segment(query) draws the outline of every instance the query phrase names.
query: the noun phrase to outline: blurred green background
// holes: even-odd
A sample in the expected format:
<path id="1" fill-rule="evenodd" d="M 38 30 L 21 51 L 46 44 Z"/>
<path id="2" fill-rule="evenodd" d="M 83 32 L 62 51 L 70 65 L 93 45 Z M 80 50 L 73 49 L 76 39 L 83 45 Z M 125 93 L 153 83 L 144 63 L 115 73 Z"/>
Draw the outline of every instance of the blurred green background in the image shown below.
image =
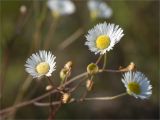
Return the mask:
<path id="1" fill-rule="evenodd" d="M 136 65 L 138 70 L 142 72 L 150 79 L 153 86 L 153 94 L 149 100 L 144 100 L 136 99 L 131 96 L 127 96 L 111 101 L 96 101 L 68 104 L 61 107 L 56 116 L 56 119 L 159 119 L 159 48 L 159 0 L 131 0 L 109 0 L 105 2 L 113 9 L 113 16 L 109 19 L 99 19 L 92 21 L 89 16 L 89 12 L 85 0 L 73 0 L 76 6 L 76 12 L 71 15 L 61 17 L 57 20 L 53 19 L 51 12 L 46 5 L 46 1 L 32 0 L 1 0 L 0 3 L 0 37 L 1 51 L 0 49 L 1 73 L 0 85 L 1 91 L 0 97 L 1 105 L 1 109 L 8 107 L 13 105 L 16 97 L 24 82 L 28 75 L 25 71 L 24 65 L 27 58 L 33 53 L 45 48 L 43 48 L 46 39 L 52 40 L 46 50 L 51 50 L 56 57 L 57 68 L 53 75 L 54 82 L 58 85 L 59 81 L 59 72 L 63 66 L 67 61 L 72 60 L 74 65 L 73 70 L 72 77 L 87 70 L 86 67 L 90 62 L 94 62 L 99 57 L 89 51 L 87 46 L 83 45 L 86 41 L 85 36 L 88 30 L 98 23 L 106 21 L 107 22 L 114 23 L 120 25 L 124 30 L 125 35 L 119 43 L 115 46 L 113 50 L 108 53 L 107 68 L 113 69 L 117 69 L 121 66 L 127 66 L 130 62 L 134 62 Z M 100 73 L 95 79 L 95 85 L 93 91 L 90 92 L 88 96 L 112 96 L 124 92 L 125 88 L 121 82 L 121 74 L 117 73 Z M 47 119 L 48 115 L 48 107 L 39 107 L 32 105 L 19 108 L 15 117 L 17 119 Z M 47 84 L 47 80 L 36 81 L 38 80 L 33 80 L 27 91 L 24 94 L 22 101 L 25 101 L 36 97 L 45 93 L 45 87 Z M 79 28 L 83 28 L 83 34 L 74 42 L 63 50 L 59 49 L 59 45 L 67 38 Z M 22 5 L 26 5 L 27 9 L 26 13 L 22 14 L 19 10 Z M 75 94 L 79 95 L 83 92 L 80 88 Z M 54 24 L 56 27 L 51 28 Z"/>

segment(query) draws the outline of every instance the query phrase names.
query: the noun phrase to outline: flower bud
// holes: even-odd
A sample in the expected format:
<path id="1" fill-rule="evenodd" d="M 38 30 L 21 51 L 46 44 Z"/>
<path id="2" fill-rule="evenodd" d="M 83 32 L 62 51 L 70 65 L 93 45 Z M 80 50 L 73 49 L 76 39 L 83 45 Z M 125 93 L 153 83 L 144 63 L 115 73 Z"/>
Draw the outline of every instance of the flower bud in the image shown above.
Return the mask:
<path id="1" fill-rule="evenodd" d="M 72 61 L 68 61 L 65 65 L 64 68 L 68 69 L 69 71 L 71 69 L 73 64 Z"/>
<path id="2" fill-rule="evenodd" d="M 49 86 L 46 86 L 46 90 L 49 91 L 53 88 L 51 85 L 47 85 Z"/>
<path id="3" fill-rule="evenodd" d="M 60 71 L 60 77 L 62 81 L 65 80 L 66 77 L 68 73 L 68 70 L 64 68 Z"/>
<path id="4" fill-rule="evenodd" d="M 88 91 L 91 91 L 93 87 L 93 80 L 87 80 L 86 83 L 86 87 Z"/>
<path id="5" fill-rule="evenodd" d="M 27 9 L 25 5 L 21 5 L 23 6 L 20 6 L 20 11 L 23 15 L 24 14 L 27 12 Z"/>
<path id="6" fill-rule="evenodd" d="M 127 67 L 128 70 L 131 71 L 135 70 L 136 67 L 134 63 L 132 61 Z"/>
<path id="7" fill-rule="evenodd" d="M 91 63 L 87 66 L 87 70 L 88 74 L 93 74 L 97 73 L 99 69 L 97 65 L 95 63 Z"/>
<path id="8" fill-rule="evenodd" d="M 124 68 L 120 67 L 120 71 L 133 71 L 137 68 L 136 67 L 135 65 L 132 61 L 128 66 Z"/>
<path id="9" fill-rule="evenodd" d="M 71 95 L 70 93 L 63 93 L 62 98 L 62 102 L 64 103 L 68 103 L 70 101 Z"/>

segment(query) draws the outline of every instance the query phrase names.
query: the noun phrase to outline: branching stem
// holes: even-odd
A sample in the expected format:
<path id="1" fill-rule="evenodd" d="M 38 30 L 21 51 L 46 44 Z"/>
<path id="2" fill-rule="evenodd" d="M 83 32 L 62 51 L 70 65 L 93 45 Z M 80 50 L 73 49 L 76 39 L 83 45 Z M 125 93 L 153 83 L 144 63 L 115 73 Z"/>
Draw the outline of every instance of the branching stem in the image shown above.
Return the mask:
<path id="1" fill-rule="evenodd" d="M 42 95 L 31 100 L 20 103 L 11 107 L 6 108 L 0 111 L 0 115 L 1 115 L 8 112 L 13 111 L 11 110 L 15 109 L 25 106 L 35 103 L 37 101 L 41 100 L 45 98 L 51 94 L 55 93 L 60 90 L 62 90 L 60 89 L 65 87 L 65 86 L 70 84 L 71 83 L 72 83 L 77 80 L 80 79 L 80 78 L 85 76 L 89 74 L 87 72 L 83 72 L 85 73 L 82 73 L 76 76 L 69 80 L 65 83 L 61 85 L 55 89 Z M 115 70 L 105 69 L 106 70 L 101 69 L 100 68 L 99 73 L 104 72 L 111 72 L 115 73 L 128 72 L 126 71 Z"/>
<path id="2" fill-rule="evenodd" d="M 98 100 L 102 101 L 101 100 L 105 101 L 109 100 L 113 100 L 121 97 L 127 95 L 126 91 L 125 93 L 122 93 L 114 96 L 108 97 L 99 97 L 85 98 L 82 100 L 78 100 L 74 98 L 71 99 L 69 103 L 76 102 L 90 101 L 100 101 Z M 50 105 L 49 103 L 45 103 L 35 102 L 34 105 L 39 106 L 45 107 Z M 56 101 L 51 103 L 53 104 L 52 105 L 55 105 L 60 104 L 60 101 Z"/>

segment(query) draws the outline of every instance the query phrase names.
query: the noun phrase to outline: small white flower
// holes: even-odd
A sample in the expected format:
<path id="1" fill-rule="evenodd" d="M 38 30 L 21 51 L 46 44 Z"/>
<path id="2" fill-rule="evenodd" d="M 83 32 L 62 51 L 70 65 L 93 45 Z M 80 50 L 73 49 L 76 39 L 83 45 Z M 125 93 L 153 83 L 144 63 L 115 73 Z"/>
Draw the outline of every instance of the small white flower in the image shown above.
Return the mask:
<path id="1" fill-rule="evenodd" d="M 105 51 L 110 51 L 114 46 L 117 42 L 118 43 L 123 36 L 124 34 L 123 35 L 123 31 L 120 27 L 119 29 L 119 26 L 114 24 L 109 24 L 111 23 L 107 24 L 106 22 L 99 24 L 95 26 L 95 27 L 88 31 L 88 34 L 86 36 L 87 42 L 86 40 L 85 46 L 86 44 L 93 53 L 94 51 L 96 55 L 98 53 L 103 54 L 107 52 Z"/>
<path id="2" fill-rule="evenodd" d="M 134 96 L 136 98 L 146 99 L 150 97 L 152 93 L 152 85 L 151 87 L 150 82 L 146 76 L 140 72 L 130 72 L 132 71 L 125 73 L 123 76 L 122 81 L 124 84 L 126 88 L 128 94 Z"/>
<path id="3" fill-rule="evenodd" d="M 38 51 L 40 52 L 31 55 L 30 58 L 28 58 L 25 65 L 26 69 L 26 72 L 30 74 L 33 78 L 40 78 L 40 77 L 45 75 L 46 76 L 51 76 L 52 72 L 55 71 L 55 63 L 56 65 L 55 58 L 56 58 L 50 51 L 48 52 L 44 50 L 42 51 Z"/>
<path id="4" fill-rule="evenodd" d="M 48 0 L 47 4 L 49 8 L 52 12 L 54 16 L 58 16 L 63 15 L 61 16 L 66 15 L 67 15 L 71 14 L 75 12 L 75 7 L 74 3 L 70 0 Z"/>
<path id="5" fill-rule="evenodd" d="M 110 18 L 112 15 L 112 9 L 104 2 L 97 0 L 89 0 L 87 3 L 90 13 L 91 18 L 93 18 L 93 19 L 98 17 L 101 18 Z"/>

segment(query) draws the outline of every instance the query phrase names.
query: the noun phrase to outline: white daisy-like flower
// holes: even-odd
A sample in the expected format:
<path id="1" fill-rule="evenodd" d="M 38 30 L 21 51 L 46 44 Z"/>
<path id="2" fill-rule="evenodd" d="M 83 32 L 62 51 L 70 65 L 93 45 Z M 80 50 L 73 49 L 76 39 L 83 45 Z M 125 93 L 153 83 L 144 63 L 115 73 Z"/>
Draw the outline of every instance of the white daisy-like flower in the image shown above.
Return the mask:
<path id="1" fill-rule="evenodd" d="M 39 78 L 43 76 L 51 76 L 52 72 L 55 71 L 55 63 L 56 65 L 55 58 L 56 58 L 50 51 L 48 52 L 44 50 L 40 51 L 37 53 L 31 55 L 27 60 L 25 65 L 26 69 L 26 72 L 30 74 L 33 78 Z"/>
<path id="2" fill-rule="evenodd" d="M 122 81 L 124 84 L 126 88 L 128 94 L 134 96 L 136 98 L 146 99 L 150 97 L 152 93 L 152 85 L 151 87 L 150 82 L 146 76 L 140 72 L 130 72 L 132 71 L 125 73 L 123 76 Z"/>
<path id="3" fill-rule="evenodd" d="M 74 3 L 70 0 L 48 0 L 47 4 L 49 8 L 52 12 L 55 17 L 59 16 L 68 15 L 74 13 L 76 8 L 75 7 Z"/>
<path id="4" fill-rule="evenodd" d="M 98 23 L 95 27 L 88 31 L 88 34 L 86 36 L 87 41 L 85 42 L 85 46 L 86 44 L 93 53 L 94 51 L 96 55 L 98 53 L 103 54 L 107 52 L 105 51 L 110 51 L 114 46 L 117 42 L 118 43 L 123 36 L 123 31 L 119 26 L 114 24 L 109 24 L 111 23 L 107 24 L 106 22 L 103 23 L 99 24 Z"/>
<path id="5" fill-rule="evenodd" d="M 95 19 L 96 18 L 110 18 L 112 15 L 112 10 L 105 2 L 97 0 L 89 0 L 87 3 L 90 13 L 91 18 Z"/>

